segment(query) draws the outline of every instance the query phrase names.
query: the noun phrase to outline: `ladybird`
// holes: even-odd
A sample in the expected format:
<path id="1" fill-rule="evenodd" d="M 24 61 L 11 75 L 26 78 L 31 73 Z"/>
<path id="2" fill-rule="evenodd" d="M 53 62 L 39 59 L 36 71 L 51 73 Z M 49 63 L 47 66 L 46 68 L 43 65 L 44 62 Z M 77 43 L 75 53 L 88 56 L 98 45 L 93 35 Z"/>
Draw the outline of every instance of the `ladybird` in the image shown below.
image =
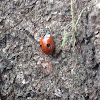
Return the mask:
<path id="1" fill-rule="evenodd" d="M 40 45 L 42 52 L 48 55 L 52 54 L 54 48 L 54 44 L 52 38 L 51 39 L 50 34 L 46 34 L 43 38 L 40 39 Z"/>

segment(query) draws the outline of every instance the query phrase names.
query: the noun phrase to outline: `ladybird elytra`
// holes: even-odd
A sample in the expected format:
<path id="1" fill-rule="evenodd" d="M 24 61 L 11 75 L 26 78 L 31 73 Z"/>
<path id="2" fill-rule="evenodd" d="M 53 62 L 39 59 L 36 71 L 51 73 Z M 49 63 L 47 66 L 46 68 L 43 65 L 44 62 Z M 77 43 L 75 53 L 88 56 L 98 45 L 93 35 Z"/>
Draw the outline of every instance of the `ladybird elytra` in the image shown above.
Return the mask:
<path id="1" fill-rule="evenodd" d="M 51 39 L 50 34 L 46 34 L 43 38 L 40 39 L 40 45 L 42 52 L 48 55 L 52 54 L 54 48 L 54 44 L 52 38 Z"/>

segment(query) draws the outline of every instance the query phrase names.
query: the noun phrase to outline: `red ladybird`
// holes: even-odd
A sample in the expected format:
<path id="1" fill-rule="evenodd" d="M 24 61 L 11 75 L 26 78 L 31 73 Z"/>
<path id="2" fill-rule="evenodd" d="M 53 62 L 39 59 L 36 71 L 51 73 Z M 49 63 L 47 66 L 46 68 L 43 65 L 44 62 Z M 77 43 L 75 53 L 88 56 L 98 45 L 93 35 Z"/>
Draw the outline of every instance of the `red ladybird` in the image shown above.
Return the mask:
<path id="1" fill-rule="evenodd" d="M 51 39 L 50 34 L 46 34 L 43 39 L 42 37 L 40 40 L 40 45 L 42 52 L 43 52 L 48 55 L 52 54 L 54 48 L 54 44 L 52 38 Z"/>

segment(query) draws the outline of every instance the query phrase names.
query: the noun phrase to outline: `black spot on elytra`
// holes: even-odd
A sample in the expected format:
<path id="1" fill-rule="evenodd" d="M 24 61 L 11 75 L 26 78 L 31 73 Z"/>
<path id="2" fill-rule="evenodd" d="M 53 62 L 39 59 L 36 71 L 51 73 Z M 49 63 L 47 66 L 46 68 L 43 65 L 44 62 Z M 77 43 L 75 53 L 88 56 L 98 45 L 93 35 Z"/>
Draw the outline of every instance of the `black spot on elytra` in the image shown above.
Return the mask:
<path id="1" fill-rule="evenodd" d="M 39 46 L 42 47 L 42 45 Z"/>
<path id="2" fill-rule="evenodd" d="M 47 44 L 47 47 L 50 47 L 50 44 Z"/>

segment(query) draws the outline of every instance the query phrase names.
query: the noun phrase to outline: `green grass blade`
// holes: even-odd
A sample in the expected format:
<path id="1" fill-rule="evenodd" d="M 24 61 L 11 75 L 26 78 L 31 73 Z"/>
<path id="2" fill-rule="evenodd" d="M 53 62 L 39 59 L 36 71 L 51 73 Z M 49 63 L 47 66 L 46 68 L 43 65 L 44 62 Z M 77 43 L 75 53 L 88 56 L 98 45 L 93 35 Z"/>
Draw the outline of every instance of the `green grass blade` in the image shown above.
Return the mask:
<path id="1" fill-rule="evenodd" d="M 80 13 L 77 20 L 75 25 L 77 26 L 78 23 L 85 9 L 85 7 Z"/>
<path id="2" fill-rule="evenodd" d="M 67 40 L 67 33 L 65 29 L 64 28 L 64 32 L 62 40 L 61 49 L 64 48 L 66 40 Z M 71 25 L 71 24 L 70 22 L 67 26 L 68 29 Z"/>
<path id="3" fill-rule="evenodd" d="M 64 48 L 67 36 L 65 29 L 64 30 L 64 34 L 62 43 L 61 48 Z"/>

